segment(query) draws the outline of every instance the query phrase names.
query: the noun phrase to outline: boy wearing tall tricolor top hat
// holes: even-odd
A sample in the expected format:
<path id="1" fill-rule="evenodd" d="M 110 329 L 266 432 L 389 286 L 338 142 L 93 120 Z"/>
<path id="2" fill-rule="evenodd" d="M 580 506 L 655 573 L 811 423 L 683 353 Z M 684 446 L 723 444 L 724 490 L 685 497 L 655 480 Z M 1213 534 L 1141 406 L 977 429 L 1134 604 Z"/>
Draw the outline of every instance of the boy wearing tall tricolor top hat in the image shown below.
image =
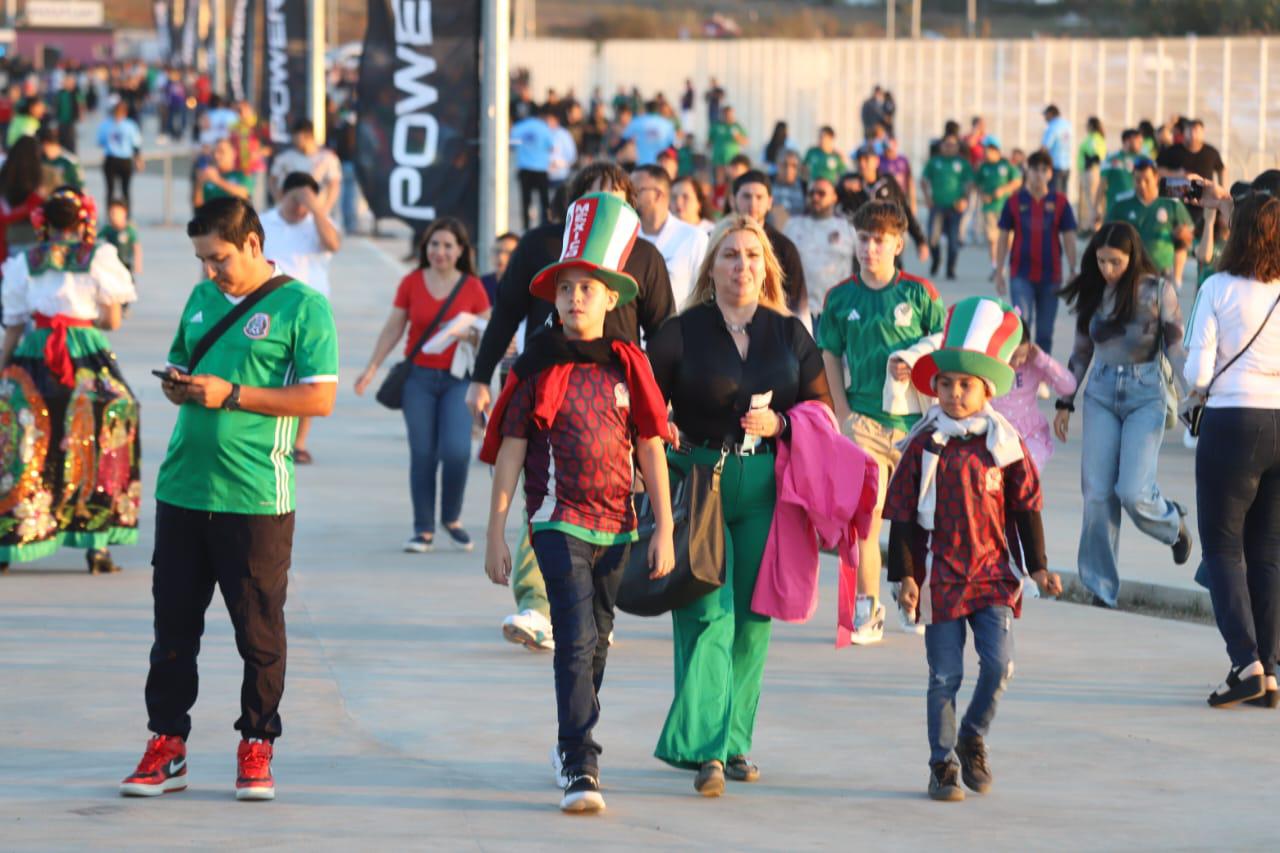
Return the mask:
<path id="1" fill-rule="evenodd" d="M 1061 579 L 1048 571 L 1041 518 L 1042 497 L 1037 469 L 1015 428 L 990 406 L 990 400 L 1011 390 L 1015 375 L 1008 362 L 1022 335 L 1022 322 L 1008 305 L 992 298 L 974 297 L 957 302 L 948 313 L 941 348 L 920 358 L 912 369 L 912 384 L 921 392 L 938 400 L 902 441 L 903 458 L 887 490 L 884 518 L 891 522 L 888 579 L 901 582 L 900 600 L 924 625 L 929 672 L 927 714 L 931 772 L 928 793 L 935 800 L 963 800 L 959 777 L 974 792 L 985 793 L 993 783 L 984 743 L 1000 697 L 1013 673 L 1012 620 L 1020 614 L 1023 577 L 1011 555 L 1012 537 L 1018 536 L 1028 572 L 1045 596 L 1061 592 Z M 962 679 L 966 626 L 972 629 L 980 666 L 973 697 L 957 729 L 955 701 Z"/>
<path id="2" fill-rule="evenodd" d="M 560 808 L 574 813 L 603 810 L 598 763 L 601 747 L 593 738 L 617 591 L 637 531 L 632 498 L 633 450 L 654 506 L 656 527 L 647 555 L 653 578 L 669 573 L 674 565 L 673 527 L 663 443 L 669 434 L 666 405 L 644 354 L 634 343 L 602 337 L 606 313 L 636 297 L 637 282 L 621 270 L 638 235 L 639 217 L 629 205 L 609 193 L 588 193 L 568 208 L 560 260 L 539 272 L 530 285 L 532 295 L 554 302 L 561 326 L 530 339 L 494 407 L 479 458 L 495 466 L 485 561 L 486 573 L 495 584 L 509 583 L 512 559 L 503 532 L 516 485 L 522 471 L 531 540 L 545 581 L 555 639 L 554 666 L 559 732 L 552 754 L 558 783 L 565 789 Z"/>

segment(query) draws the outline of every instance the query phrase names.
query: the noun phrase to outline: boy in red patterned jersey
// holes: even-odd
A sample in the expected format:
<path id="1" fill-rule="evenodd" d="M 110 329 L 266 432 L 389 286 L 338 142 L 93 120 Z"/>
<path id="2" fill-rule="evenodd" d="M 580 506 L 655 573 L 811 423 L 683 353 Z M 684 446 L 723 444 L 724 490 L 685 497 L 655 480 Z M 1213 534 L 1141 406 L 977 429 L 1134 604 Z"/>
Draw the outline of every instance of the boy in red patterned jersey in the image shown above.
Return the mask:
<path id="1" fill-rule="evenodd" d="M 560 808 L 567 812 L 593 812 L 605 809 L 598 782 L 600 746 L 591 736 L 599 715 L 599 702 L 617 591 L 637 529 L 632 501 L 633 449 L 654 507 L 656 525 L 647 557 L 654 578 L 668 574 L 674 566 L 673 525 L 663 441 L 669 435 L 666 406 L 644 353 L 632 343 L 603 337 L 605 313 L 635 297 L 638 284 L 621 270 L 640 226 L 636 212 L 615 196 L 594 192 L 575 201 L 568 210 L 561 259 L 535 276 L 530 292 L 555 303 L 561 326 L 531 338 L 493 409 L 480 459 L 495 465 L 485 561 L 486 574 L 495 584 L 508 584 L 512 560 L 503 533 L 518 478 L 523 471 L 532 544 L 545 579 L 555 639 L 554 664 L 559 733 L 552 755 L 557 781 L 565 789 Z"/>
<path id="2" fill-rule="evenodd" d="M 1007 304 L 990 298 L 975 297 L 959 301 L 948 313 L 942 348 L 918 360 L 911 373 L 916 389 L 939 399 L 903 442 L 903 457 L 887 492 L 884 518 L 891 521 L 888 579 L 901 582 L 900 601 L 923 621 L 929 670 L 927 717 L 931 772 L 928 789 L 931 799 L 949 801 L 965 799 L 957 776 L 973 791 L 984 794 L 993 784 L 984 744 L 999 698 L 1013 674 L 1012 620 L 1020 614 L 1023 578 L 1011 555 L 1012 537 L 1018 537 L 1030 576 L 1045 596 L 1061 593 L 1061 579 L 1048 571 L 1040 513 L 1042 498 L 1037 470 L 1015 428 L 990 406 L 990 398 L 1009 392 L 1015 378 L 1008 362 L 1021 337 L 1021 321 Z M 962 678 L 966 625 L 972 628 L 981 667 L 973 696 L 957 732 L 955 703 Z"/>

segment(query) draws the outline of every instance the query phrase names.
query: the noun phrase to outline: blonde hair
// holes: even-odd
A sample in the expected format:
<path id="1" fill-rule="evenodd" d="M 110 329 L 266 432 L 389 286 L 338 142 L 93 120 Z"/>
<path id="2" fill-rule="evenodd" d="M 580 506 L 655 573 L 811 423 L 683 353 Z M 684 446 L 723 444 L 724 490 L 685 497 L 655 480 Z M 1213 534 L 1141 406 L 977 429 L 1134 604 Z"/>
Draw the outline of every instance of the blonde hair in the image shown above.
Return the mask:
<path id="1" fill-rule="evenodd" d="M 762 246 L 765 271 L 765 279 L 760 289 L 759 304 L 784 315 L 789 314 L 783 289 L 784 275 L 764 228 L 753 220 L 741 214 L 730 214 L 722 219 L 711 233 L 706 253 L 700 266 L 696 280 L 684 307 L 688 309 L 714 300 L 715 286 L 710 275 L 722 243 L 733 233 L 745 231 L 754 234 Z"/>

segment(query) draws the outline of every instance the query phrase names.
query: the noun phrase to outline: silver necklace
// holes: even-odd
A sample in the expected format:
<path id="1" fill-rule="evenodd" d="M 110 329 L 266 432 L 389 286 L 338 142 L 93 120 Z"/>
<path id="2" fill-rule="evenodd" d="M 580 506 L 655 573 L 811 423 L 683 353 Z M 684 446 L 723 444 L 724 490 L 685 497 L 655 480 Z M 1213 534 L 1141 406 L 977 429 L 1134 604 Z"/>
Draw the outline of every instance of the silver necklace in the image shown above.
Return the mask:
<path id="1" fill-rule="evenodd" d="M 726 320 L 725 325 L 730 332 L 738 334 L 745 334 L 750 321 L 747 323 L 741 325 L 737 325 L 730 323 Z"/>

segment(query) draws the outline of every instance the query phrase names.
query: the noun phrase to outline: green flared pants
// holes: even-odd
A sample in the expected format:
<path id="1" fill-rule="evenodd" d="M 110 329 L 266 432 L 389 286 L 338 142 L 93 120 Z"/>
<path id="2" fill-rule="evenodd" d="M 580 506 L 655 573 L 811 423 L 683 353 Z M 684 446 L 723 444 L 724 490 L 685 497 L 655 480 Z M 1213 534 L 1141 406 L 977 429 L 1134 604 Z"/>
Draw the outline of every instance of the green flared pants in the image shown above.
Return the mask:
<path id="1" fill-rule="evenodd" d="M 695 768 L 706 762 L 750 753 L 766 655 L 771 637 L 771 619 L 751 612 L 750 605 L 776 502 L 773 454 L 742 456 L 728 455 L 721 478 L 721 497 L 728 538 L 726 582 L 723 587 L 673 613 L 675 693 L 654 756 L 677 767 Z M 690 454 L 669 453 L 669 464 L 673 471 L 686 472 L 691 463 L 714 465 L 721 455 L 717 450 L 694 448 Z"/>

